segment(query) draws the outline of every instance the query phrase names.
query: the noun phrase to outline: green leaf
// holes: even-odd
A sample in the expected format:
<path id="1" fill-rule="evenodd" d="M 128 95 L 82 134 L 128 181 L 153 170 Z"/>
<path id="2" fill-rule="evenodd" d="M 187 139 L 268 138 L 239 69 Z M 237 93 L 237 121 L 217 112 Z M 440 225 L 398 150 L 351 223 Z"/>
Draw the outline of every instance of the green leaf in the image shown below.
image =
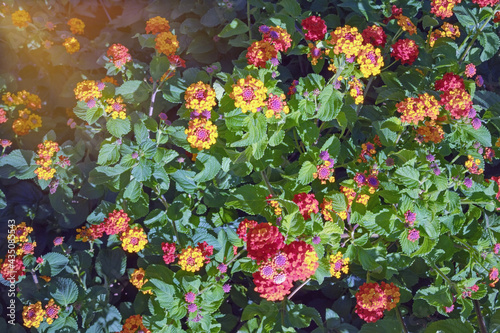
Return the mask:
<path id="1" fill-rule="evenodd" d="M 426 288 L 422 288 L 418 290 L 414 298 L 415 299 L 422 299 L 426 301 L 431 305 L 437 307 L 451 306 L 453 303 L 452 296 L 450 292 L 449 287 L 444 285 L 438 287 L 432 286 Z"/>
<path id="2" fill-rule="evenodd" d="M 65 256 L 59 253 L 54 252 L 50 252 L 42 256 L 44 263 L 42 264 L 41 271 L 42 275 L 51 276 L 51 277 L 55 276 L 61 272 L 68 265 L 69 259 Z"/>
<path id="3" fill-rule="evenodd" d="M 90 125 L 96 122 L 104 113 L 104 109 L 99 107 L 95 107 L 87 109 L 85 119 Z"/>
<path id="4" fill-rule="evenodd" d="M 132 174 L 137 180 L 137 181 L 141 182 L 149 180 L 152 174 L 151 161 L 143 158 L 142 157 L 137 166 L 135 166 L 132 170 Z"/>
<path id="5" fill-rule="evenodd" d="M 201 171 L 193 178 L 197 182 L 204 182 L 213 179 L 221 169 L 221 165 L 217 159 L 211 155 L 206 153 L 200 152 L 197 156 L 196 161 L 196 165 Z"/>
<path id="6" fill-rule="evenodd" d="M 423 29 L 428 29 L 426 28 L 434 27 L 439 25 L 439 21 L 438 21 L 434 18 L 428 15 L 425 15 L 423 18 L 422 23 Z"/>
<path id="7" fill-rule="evenodd" d="M 239 35 L 244 34 L 248 31 L 248 26 L 243 22 L 237 18 L 234 19 L 222 29 L 222 31 L 217 35 L 221 38 L 226 38 Z"/>
<path id="8" fill-rule="evenodd" d="M 131 129 L 131 124 L 129 119 L 128 118 L 124 119 L 120 119 L 120 118 L 115 119 L 109 118 L 107 121 L 106 126 L 109 133 L 115 137 L 119 138 L 129 133 Z"/>
<path id="9" fill-rule="evenodd" d="M 200 22 L 203 26 L 208 27 L 214 27 L 222 23 L 223 15 L 221 11 L 218 6 L 216 6 L 211 8 L 201 17 Z"/>
<path id="10" fill-rule="evenodd" d="M 196 173 L 192 171 L 182 170 L 178 170 L 174 173 L 170 175 L 174 180 L 176 183 L 176 188 L 178 191 L 190 193 L 194 193 L 194 192 L 197 187 L 197 185 L 194 179 Z"/>
<path id="11" fill-rule="evenodd" d="M 445 319 L 447 320 L 442 320 L 431 323 L 425 330 L 424 333 L 443 333 L 447 332 L 460 333 L 474 333 L 475 331 L 472 325 L 468 322 L 463 322 L 458 319 Z"/>
<path id="12" fill-rule="evenodd" d="M 317 115 L 318 119 L 322 121 L 328 121 L 333 120 L 337 116 L 341 109 L 342 105 L 342 94 L 338 91 L 334 89 L 333 85 L 327 85 L 319 95 L 319 100 L 320 104 Z"/>
<path id="13" fill-rule="evenodd" d="M 149 98 L 149 92 L 143 81 L 137 80 L 131 80 L 123 83 L 120 87 L 116 88 L 115 95 L 121 95 L 126 103 L 134 104 L 138 104 L 145 101 Z"/>
<path id="14" fill-rule="evenodd" d="M 112 143 L 110 144 L 103 144 L 100 149 L 99 152 L 98 159 L 97 163 L 100 165 L 107 165 L 117 163 L 120 157 L 119 148 L 118 144 Z"/>
<path id="15" fill-rule="evenodd" d="M 163 75 L 168 71 L 170 66 L 170 62 L 168 58 L 166 56 L 162 55 L 155 55 L 152 60 L 150 64 L 150 71 L 151 75 L 155 81 L 156 81 L 160 80 Z"/>
<path id="16" fill-rule="evenodd" d="M 493 31 L 479 34 L 478 40 L 484 48 L 484 49 L 480 56 L 480 61 L 485 62 L 491 58 L 497 53 L 500 46 L 500 39 L 498 36 L 497 32 Z"/>
<path id="17" fill-rule="evenodd" d="M 491 147 L 492 143 L 491 142 L 491 135 L 488 129 L 484 125 L 482 126 L 478 129 L 477 130 L 473 128 L 473 127 L 469 125 L 464 125 L 463 129 L 479 142 L 482 145 L 486 147 Z"/>
<path id="18" fill-rule="evenodd" d="M 249 115 L 245 118 L 243 122 L 247 126 L 248 131 L 240 140 L 231 144 L 231 147 L 242 147 L 257 143 L 267 138 L 266 132 L 267 128 L 267 122 L 265 116 L 260 112 L 258 113 L 253 113 Z"/>
<path id="19" fill-rule="evenodd" d="M 399 333 L 403 331 L 401 324 L 398 320 L 391 318 L 385 318 L 374 323 L 368 323 L 363 325 L 358 333 L 378 333 L 382 332 L 387 333 Z"/>
<path id="20" fill-rule="evenodd" d="M 269 139 L 269 146 L 274 147 L 278 145 L 283 142 L 284 136 L 285 136 L 285 132 L 282 130 L 276 130 Z"/>
<path id="21" fill-rule="evenodd" d="M 123 197 L 130 200 L 130 201 L 134 203 L 138 201 L 141 197 L 142 185 L 140 182 L 135 179 L 133 179 L 126 187 L 124 192 Z"/>
<path id="22" fill-rule="evenodd" d="M 346 211 L 347 209 L 347 205 L 345 195 L 341 193 L 336 193 L 329 197 L 332 201 L 332 209 L 338 212 Z"/>
<path id="23" fill-rule="evenodd" d="M 316 141 L 319 137 L 319 133 L 320 135 L 319 129 L 314 122 L 310 121 L 302 121 L 304 122 L 300 122 L 296 128 L 299 135 L 302 140 L 307 147 L 313 146 Z"/>
<path id="24" fill-rule="evenodd" d="M 244 211 L 250 214 L 260 214 L 264 209 L 267 204 L 266 203 L 265 198 L 269 193 L 267 188 L 263 186 L 257 185 L 243 185 L 245 186 L 238 187 L 228 198 L 226 202 L 226 206 L 236 208 Z"/>
<path id="25" fill-rule="evenodd" d="M 305 161 L 302 165 L 301 170 L 300 168 L 297 180 L 297 181 L 303 185 L 308 184 L 314 180 L 313 174 L 317 171 L 317 167 L 313 163 L 309 161 Z"/>
<path id="26" fill-rule="evenodd" d="M 301 15 L 302 11 L 300 5 L 297 1 L 293 0 L 281 0 L 279 4 L 284 8 L 284 11 L 292 17 L 297 17 Z"/>
<path id="27" fill-rule="evenodd" d="M 395 174 L 399 177 L 394 179 L 395 180 L 400 181 L 405 185 L 410 188 L 417 188 L 419 185 L 419 179 L 420 175 L 418 171 L 411 167 L 407 166 L 398 169 Z"/>
<path id="28" fill-rule="evenodd" d="M 126 266 L 126 256 L 124 251 L 120 247 L 115 249 L 105 249 L 101 250 L 97 256 L 95 266 L 96 271 L 99 276 L 103 278 L 107 278 L 109 282 L 116 280 L 123 276 L 125 272 Z"/>
<path id="29" fill-rule="evenodd" d="M 209 52 L 213 50 L 214 48 L 214 43 L 212 39 L 205 34 L 203 32 L 203 34 L 196 36 L 191 42 L 188 48 L 186 53 L 189 54 L 197 54 Z"/>
<path id="30" fill-rule="evenodd" d="M 78 288 L 76 284 L 72 279 L 66 278 L 61 278 L 57 277 L 55 283 L 55 288 L 52 287 L 53 283 L 51 281 L 51 289 L 56 289 L 50 292 L 51 296 L 54 298 L 55 302 L 64 307 L 68 306 L 69 304 L 73 303 L 77 300 L 78 296 Z"/>
<path id="31" fill-rule="evenodd" d="M 419 247 L 419 242 L 418 240 L 414 242 L 410 241 L 408 238 L 408 230 L 405 230 L 400 234 L 399 239 L 403 252 L 408 255 L 416 251 Z"/>

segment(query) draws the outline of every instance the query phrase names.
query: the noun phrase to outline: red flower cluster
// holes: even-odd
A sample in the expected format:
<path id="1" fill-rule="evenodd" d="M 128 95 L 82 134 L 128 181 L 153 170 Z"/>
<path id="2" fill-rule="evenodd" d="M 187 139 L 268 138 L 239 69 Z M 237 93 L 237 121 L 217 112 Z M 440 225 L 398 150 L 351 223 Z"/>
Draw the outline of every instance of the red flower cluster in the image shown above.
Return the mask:
<path id="1" fill-rule="evenodd" d="M 299 193 L 294 196 L 293 200 L 299 207 L 300 212 L 304 218 L 306 220 L 310 219 L 310 214 L 313 213 L 318 213 L 319 211 L 319 203 L 315 198 L 315 197 L 314 193 L 309 194 L 305 193 Z"/>
<path id="2" fill-rule="evenodd" d="M 364 283 L 359 289 L 355 296 L 357 301 L 355 311 L 361 318 L 367 322 L 375 322 L 382 318 L 384 310 L 390 310 L 395 308 L 400 299 L 400 295 L 399 288 L 392 283 L 388 284 L 382 281 L 380 286 L 378 283 Z"/>
<path id="3" fill-rule="evenodd" d="M 114 65 L 118 68 L 120 68 L 128 62 L 132 61 L 131 55 L 130 55 L 128 51 L 130 51 L 126 47 L 120 44 L 113 44 L 108 48 L 107 52 L 107 56 Z"/>
<path id="4" fill-rule="evenodd" d="M 327 28 L 324 20 L 319 17 L 315 16 L 310 16 L 309 18 L 303 19 L 301 23 L 303 28 L 306 32 L 305 36 L 306 40 L 315 41 L 322 40 L 327 32 Z"/>
<path id="5" fill-rule="evenodd" d="M 291 45 L 292 40 L 290 35 L 286 29 L 277 26 L 271 27 L 262 26 L 258 29 L 263 33 L 262 40 L 267 41 L 274 45 L 277 51 L 286 52 Z"/>
<path id="6" fill-rule="evenodd" d="M 370 43 L 371 44 L 375 47 L 379 46 L 384 47 L 386 43 L 386 39 L 387 37 L 382 27 L 381 27 L 377 25 L 372 25 L 372 26 L 365 28 L 362 32 L 363 42 L 366 44 Z"/>
<path id="7" fill-rule="evenodd" d="M 273 226 L 269 223 L 262 223 L 256 225 L 247 232 L 247 245 L 248 257 L 257 261 L 263 261 L 268 259 L 285 246 L 284 238 L 277 227 Z"/>
<path id="8" fill-rule="evenodd" d="M 244 219 L 244 220 L 240 222 L 239 227 L 238 225 L 237 233 L 240 239 L 241 239 L 245 242 L 247 242 L 247 234 L 248 230 L 254 228 L 256 225 L 257 227 L 258 222 L 253 220 Z"/>
<path id="9" fill-rule="evenodd" d="M 436 81 L 435 84 L 435 90 L 445 92 L 456 89 L 465 89 L 465 87 L 463 79 L 458 75 L 451 73 L 445 73 L 442 79 Z"/>
<path id="10" fill-rule="evenodd" d="M 472 102 L 471 97 L 469 93 L 463 89 L 456 89 L 447 91 L 440 95 L 441 99 L 440 104 L 444 106 L 446 110 L 448 110 L 453 118 L 458 119 L 468 116 L 470 111 L 472 108 Z"/>
<path id="11" fill-rule="evenodd" d="M 108 218 L 105 218 L 102 224 L 102 231 L 108 235 L 112 235 L 122 233 L 128 229 L 129 225 L 130 219 L 123 209 L 118 211 L 116 210 L 108 214 Z"/>
<path id="12" fill-rule="evenodd" d="M 198 246 L 197 247 L 201 250 L 202 254 L 205 258 L 205 264 L 206 264 L 210 263 L 210 259 L 209 257 L 213 255 L 213 251 L 214 247 L 209 245 L 208 244 L 205 240 L 203 243 L 198 242 Z"/>
<path id="13" fill-rule="evenodd" d="M 481 7 L 491 6 L 495 6 L 500 0 L 472 0 L 473 3 L 477 4 Z"/>
<path id="14" fill-rule="evenodd" d="M 431 7 L 431 13 L 432 13 L 439 17 L 443 19 L 450 17 L 453 15 L 453 9 L 455 5 L 456 4 L 461 2 L 461 0 L 432 0 Z"/>
<path id="15" fill-rule="evenodd" d="M 175 252 L 176 252 L 176 244 L 174 243 L 162 242 L 161 247 L 164 253 L 163 258 L 164 261 L 167 265 L 175 261 L 175 260 L 177 256 Z"/>
<path id="16" fill-rule="evenodd" d="M 319 265 L 318 261 L 318 257 L 312 245 L 308 244 L 303 241 L 295 241 L 285 246 L 283 235 L 279 231 L 277 227 L 273 226 L 269 223 L 264 223 L 258 224 L 254 221 L 250 221 L 245 219 L 239 224 L 238 233 L 241 239 L 244 233 L 247 233 L 247 243 L 248 257 L 257 260 L 259 268 L 253 275 L 255 286 L 255 291 L 259 292 L 262 297 L 270 301 L 282 300 L 286 295 L 290 293 L 294 281 L 307 279 L 314 274 Z"/>
<path id="17" fill-rule="evenodd" d="M 402 64 L 412 65 L 419 55 L 419 51 L 418 46 L 414 40 L 408 39 L 399 39 L 396 43 L 392 45 L 392 49 L 391 56 L 401 61 Z"/>

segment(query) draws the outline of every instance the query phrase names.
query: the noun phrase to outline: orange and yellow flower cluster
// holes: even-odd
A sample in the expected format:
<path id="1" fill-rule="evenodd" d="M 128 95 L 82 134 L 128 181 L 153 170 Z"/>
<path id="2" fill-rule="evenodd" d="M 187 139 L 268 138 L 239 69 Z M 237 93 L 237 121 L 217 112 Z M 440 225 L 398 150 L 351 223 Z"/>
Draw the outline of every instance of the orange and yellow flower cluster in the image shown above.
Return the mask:
<path id="1" fill-rule="evenodd" d="M 198 243 L 196 247 L 189 246 L 181 250 L 180 254 L 176 255 L 176 247 L 175 243 L 162 243 L 162 249 L 164 253 L 163 258 L 166 264 L 173 263 L 178 256 L 178 263 L 181 267 L 181 269 L 187 271 L 192 272 L 196 272 L 200 270 L 204 265 L 210 263 L 210 258 L 213 254 L 213 246 L 209 246 L 205 241 L 203 243 Z"/>
<path id="2" fill-rule="evenodd" d="M 359 316 L 359 317 L 367 322 L 375 322 L 382 318 L 385 310 L 389 311 L 396 307 L 400 299 L 400 295 L 399 288 L 392 283 L 388 284 L 382 281 L 381 284 L 375 283 L 365 283 L 361 286 L 355 296 L 357 301 L 355 311 Z"/>
<path id="3" fill-rule="evenodd" d="M 118 333 L 135 333 L 140 332 L 147 333 L 151 333 L 151 331 L 146 328 L 143 323 L 143 320 L 141 315 L 133 315 L 126 319 L 121 331 Z"/>
<path id="4" fill-rule="evenodd" d="M 439 17 L 443 19 L 450 17 L 453 15 L 453 9 L 456 4 L 461 2 L 461 0 L 432 0 L 431 7 L 431 13 L 432 13 Z"/>
<path id="5" fill-rule="evenodd" d="M 445 21 L 441 27 L 441 30 L 437 29 L 429 32 L 429 44 L 432 48 L 433 47 L 435 43 L 439 38 L 443 37 L 447 37 L 453 39 L 460 37 L 460 31 L 458 26 L 450 24 L 451 23 L 446 22 Z"/>
<path id="6" fill-rule="evenodd" d="M 107 105 L 105 109 L 106 113 L 110 114 L 113 119 L 117 119 L 118 118 L 122 119 L 126 119 L 126 106 L 123 102 L 123 97 L 119 96 L 115 98 L 106 99 L 106 103 Z"/>
<path id="7" fill-rule="evenodd" d="M 27 11 L 23 10 L 19 10 L 11 14 L 11 16 L 13 25 L 17 26 L 19 28 L 24 28 L 28 26 L 32 21 L 30 14 Z"/>
<path id="8" fill-rule="evenodd" d="M 135 269 L 133 273 L 131 274 L 130 279 L 131 284 L 135 286 L 137 289 L 142 291 L 143 294 L 152 294 L 152 290 L 141 290 L 142 287 L 148 280 L 149 279 L 145 279 L 145 272 L 143 268 L 137 268 L 139 269 Z"/>
<path id="9" fill-rule="evenodd" d="M 102 237 L 104 234 L 109 235 L 120 235 L 120 239 L 122 243 L 122 248 L 129 253 L 135 253 L 143 250 L 145 246 L 148 242 L 146 233 L 144 231 L 141 227 L 133 227 L 129 226 L 130 218 L 123 210 L 115 210 L 107 215 L 109 216 L 104 219 L 102 223 L 91 225 L 87 228 L 86 225 L 76 229 L 78 233 L 75 240 L 80 240 L 84 242 L 92 242 Z"/>
<path id="10" fill-rule="evenodd" d="M 432 120 L 436 120 L 438 116 L 440 111 L 440 107 L 439 103 L 434 96 L 425 93 L 416 97 L 409 97 L 400 103 L 396 104 L 397 110 L 401 115 L 401 121 L 405 123 L 412 123 L 417 125 L 427 117 Z"/>
<path id="11" fill-rule="evenodd" d="M 217 130 L 217 126 L 210 121 L 203 118 L 195 118 L 189 122 L 189 127 L 184 131 L 187 136 L 187 140 L 190 144 L 192 148 L 195 148 L 199 150 L 208 149 L 215 143 L 218 136 Z"/>
<path id="12" fill-rule="evenodd" d="M 53 162 L 52 157 L 60 150 L 59 146 L 56 142 L 45 140 L 44 142 L 38 145 L 38 157 L 36 160 L 36 164 L 40 166 L 34 172 L 38 177 L 38 179 L 48 180 L 53 178 L 56 170 L 53 166 Z"/>
<path id="13" fill-rule="evenodd" d="M 242 112 L 245 113 L 249 111 L 255 113 L 261 110 L 261 108 L 265 106 L 265 102 L 267 90 L 263 82 L 249 75 L 244 79 L 239 79 L 237 83 L 232 86 L 233 90 L 229 96 L 234 100 L 236 108 L 241 108 Z"/>
<path id="14" fill-rule="evenodd" d="M 330 273 L 332 277 L 336 277 L 338 279 L 340 278 L 342 273 L 347 274 L 349 269 L 349 258 L 343 258 L 343 254 L 339 251 L 334 255 L 330 255 Z"/>
<path id="15" fill-rule="evenodd" d="M 478 174 L 482 174 L 484 170 L 481 167 L 480 169 L 481 161 L 480 159 L 476 159 L 470 155 L 468 155 L 468 159 L 465 163 L 465 167 L 467 168 L 470 173 L 480 175 Z"/>
<path id="16" fill-rule="evenodd" d="M 11 112 L 15 111 L 17 107 L 21 107 L 23 109 L 18 110 L 18 118 L 13 121 L 12 128 L 15 134 L 20 136 L 28 134 L 32 130 L 36 129 L 42 126 L 42 119 L 38 114 L 31 113 L 41 108 L 41 100 L 37 95 L 30 93 L 25 90 L 23 90 L 16 93 L 12 93 L 8 92 L 2 95 L 2 100 L 7 107 L 9 107 Z M 6 122 L 7 118 L 6 116 L 7 112 L 2 108 L 0 118 L 1 118 L 0 123 Z"/>
<path id="17" fill-rule="evenodd" d="M 81 19 L 77 18 L 71 18 L 67 23 L 70 28 L 71 32 L 76 35 L 77 34 L 78 34 L 82 35 L 84 32 L 85 25 L 83 21 Z"/>

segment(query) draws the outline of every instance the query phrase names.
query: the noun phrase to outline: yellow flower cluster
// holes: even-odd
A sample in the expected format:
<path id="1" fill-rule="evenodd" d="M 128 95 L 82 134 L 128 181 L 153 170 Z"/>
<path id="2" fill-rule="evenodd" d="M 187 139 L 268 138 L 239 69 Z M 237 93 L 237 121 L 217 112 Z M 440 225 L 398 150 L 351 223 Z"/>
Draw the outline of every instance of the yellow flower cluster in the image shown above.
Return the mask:
<path id="1" fill-rule="evenodd" d="M 126 118 L 126 110 L 125 106 L 126 106 L 123 102 L 123 97 L 119 96 L 115 98 L 106 99 L 106 103 L 108 104 L 105 109 L 106 113 L 110 113 L 112 118 L 115 119 L 117 118 L 124 119 Z"/>
<path id="2" fill-rule="evenodd" d="M 351 97 L 353 97 L 355 101 L 355 104 L 362 104 L 364 101 L 364 93 L 362 84 L 357 78 L 353 77 L 352 77 L 350 81 L 348 83 L 350 87 L 350 93 Z"/>
<path id="3" fill-rule="evenodd" d="M 363 48 L 359 54 L 356 60 L 360 66 L 360 70 L 363 74 L 366 79 L 372 75 L 374 76 L 380 74 L 381 69 L 384 65 L 383 57 L 382 57 L 380 49 L 374 48 L 372 44 L 368 43 Z"/>
<path id="4" fill-rule="evenodd" d="M 142 286 L 149 280 L 144 278 L 145 276 L 145 272 L 143 268 L 138 268 L 140 269 L 135 269 L 133 273 L 131 275 L 130 280 L 131 284 L 135 286 L 139 291 L 142 287 Z M 151 290 L 140 290 L 145 294 L 153 294 Z"/>
<path id="5" fill-rule="evenodd" d="M 83 81 L 78 83 L 74 91 L 76 99 L 80 101 L 88 102 L 94 99 L 102 97 L 102 94 L 98 86 L 96 81 L 92 80 L 85 80 Z"/>
<path id="6" fill-rule="evenodd" d="M 38 157 L 36 160 L 36 164 L 41 166 L 33 172 L 38 176 L 38 179 L 48 180 L 52 179 L 56 171 L 52 166 L 52 158 L 60 149 L 57 143 L 47 140 L 46 139 L 43 143 L 38 145 Z"/>
<path id="7" fill-rule="evenodd" d="M 34 304 L 30 304 L 29 306 L 25 306 L 24 305 L 22 314 L 23 318 L 23 325 L 28 328 L 34 327 L 37 328 L 39 327 L 44 318 L 45 312 L 42 307 L 42 305 L 40 301 Z"/>
<path id="8" fill-rule="evenodd" d="M 162 32 L 157 35 L 155 39 L 155 49 L 160 53 L 162 53 L 168 56 L 174 55 L 176 52 L 179 46 L 176 35 L 173 34 L 169 31 L 165 31 L 167 32 Z"/>
<path id="9" fill-rule="evenodd" d="M 458 26 L 450 24 L 451 23 L 446 22 L 445 21 L 441 27 L 441 30 L 435 29 L 437 30 L 430 31 L 429 39 L 429 43 L 430 47 L 433 47 L 435 43 L 439 38 L 443 37 L 447 37 L 453 39 L 453 40 L 459 37 L 460 37 L 460 31 Z"/>
<path id="10" fill-rule="evenodd" d="M 417 98 L 410 97 L 401 102 L 396 104 L 397 110 L 401 115 L 401 121 L 407 123 L 412 123 L 418 125 L 419 121 L 423 121 L 427 117 L 433 120 L 437 119 L 440 111 L 440 106 L 438 102 L 433 95 L 426 93 L 421 95 Z"/>
<path id="11" fill-rule="evenodd" d="M 13 25 L 14 25 L 20 28 L 24 28 L 28 26 L 32 21 L 30 14 L 27 11 L 23 10 L 19 10 L 11 14 L 11 16 Z"/>
<path id="12" fill-rule="evenodd" d="M 229 96 L 235 101 L 235 107 L 240 108 L 244 114 L 249 111 L 254 113 L 258 112 L 265 104 L 267 90 L 263 82 L 249 75 L 244 79 L 239 79 L 237 83 L 232 86 L 233 90 Z"/>
<path id="13" fill-rule="evenodd" d="M 19 136 L 28 134 L 30 130 L 38 128 L 42 126 L 42 121 L 40 116 L 31 113 L 28 109 L 24 109 L 19 111 L 19 118 L 14 121 L 12 127 L 14 132 Z"/>
<path id="14" fill-rule="evenodd" d="M 202 251 L 198 248 L 193 248 L 189 245 L 188 248 L 183 249 L 179 257 L 178 263 L 181 267 L 181 269 L 186 271 L 195 272 L 199 270 L 203 267 L 204 263 L 204 258 Z"/>
<path id="15" fill-rule="evenodd" d="M 83 34 L 84 32 L 85 25 L 83 21 L 80 19 L 76 18 L 72 18 L 66 23 L 69 25 L 70 29 L 73 34 Z"/>
<path id="16" fill-rule="evenodd" d="M 327 44 L 334 45 L 333 51 L 336 54 L 344 53 L 348 59 L 359 54 L 363 46 L 363 38 L 356 27 L 352 27 L 348 25 L 336 28 L 331 34 L 331 38 L 327 42 Z"/>
<path id="17" fill-rule="evenodd" d="M 148 242 L 146 233 L 144 232 L 143 228 L 137 227 L 133 227 L 135 228 L 130 228 L 126 231 L 122 233 L 120 239 L 122 242 L 122 248 L 126 251 L 130 253 L 135 253 L 141 251 L 145 246 Z"/>
<path id="18" fill-rule="evenodd" d="M 314 273 L 316 270 L 318 266 L 318 257 L 316 252 L 313 248 L 312 250 L 308 250 L 306 251 L 303 265 L 307 268 L 308 271 L 312 271 L 314 275 Z"/>
<path id="19" fill-rule="evenodd" d="M 217 130 L 217 126 L 210 121 L 202 118 L 195 118 L 189 122 L 189 127 L 184 131 L 187 136 L 187 140 L 190 144 L 192 148 L 196 148 L 199 150 L 208 149 L 215 143 L 218 136 Z"/>
<path id="20" fill-rule="evenodd" d="M 187 89 L 184 96 L 186 103 L 186 107 L 189 109 L 199 110 L 201 111 L 205 110 L 209 111 L 217 104 L 215 100 L 215 92 L 213 88 L 211 88 L 209 84 L 205 84 L 200 81 L 199 82 L 191 84 Z"/>
<path id="21" fill-rule="evenodd" d="M 17 243 L 24 243 L 28 241 L 28 240 L 27 236 L 33 231 L 33 227 L 27 227 L 25 221 L 14 227 L 14 242 Z"/>
<path id="22" fill-rule="evenodd" d="M 63 45 L 66 49 L 66 51 L 70 54 L 72 54 L 80 50 L 80 44 L 76 38 L 74 37 L 70 37 L 66 38 L 63 44 Z"/>
<path id="23" fill-rule="evenodd" d="M 333 277 L 340 278 L 341 274 L 342 273 L 347 274 L 349 268 L 348 264 L 350 259 L 348 258 L 343 259 L 343 255 L 340 251 L 335 255 L 330 255 L 330 272 L 332 276 Z"/>
<path id="24" fill-rule="evenodd" d="M 13 94 L 9 92 L 5 93 L 2 97 L 2 101 L 8 106 L 16 106 L 23 105 L 32 110 L 41 109 L 41 100 L 38 95 L 30 93 L 25 90 L 23 90 Z"/>
<path id="25" fill-rule="evenodd" d="M 484 170 L 481 168 L 479 168 L 481 164 L 481 160 L 479 159 L 475 159 L 470 155 L 468 155 L 468 159 L 465 163 L 465 167 L 467 168 L 470 173 L 475 174 L 482 174 Z"/>

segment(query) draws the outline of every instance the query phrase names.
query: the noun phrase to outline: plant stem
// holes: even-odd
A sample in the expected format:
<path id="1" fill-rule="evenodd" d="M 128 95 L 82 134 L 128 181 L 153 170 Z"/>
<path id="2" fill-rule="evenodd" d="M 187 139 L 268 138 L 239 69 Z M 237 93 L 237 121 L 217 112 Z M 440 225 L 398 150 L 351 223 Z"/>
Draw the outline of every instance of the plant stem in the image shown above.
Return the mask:
<path id="1" fill-rule="evenodd" d="M 459 61 L 459 64 L 461 64 L 464 60 L 467 55 L 470 51 L 472 47 L 476 40 L 479 36 L 483 30 L 493 17 L 498 9 L 499 9 L 500 5 L 497 5 L 492 12 L 492 15 L 491 15 L 474 35 L 471 41 L 468 45 L 462 56 Z"/>
<path id="2" fill-rule="evenodd" d="M 298 141 L 296 133 L 296 130 L 291 131 L 293 132 L 295 142 L 298 150 L 301 155 L 303 153 L 301 149 L 301 147 Z"/>
<path id="3" fill-rule="evenodd" d="M 363 99 L 365 99 L 367 95 L 367 93 L 372 83 L 374 76 L 371 76 L 368 82 L 364 91 L 364 94 Z M 356 111 L 356 115 L 359 116 L 359 114 L 360 110 L 363 105 L 364 104 L 359 104 L 357 107 Z"/>
<path id="4" fill-rule="evenodd" d="M 450 163 L 451 164 L 452 164 L 462 155 L 460 153 L 456 156 L 455 157 Z"/>
<path id="5" fill-rule="evenodd" d="M 473 300 L 474 308 L 476 313 L 480 331 L 482 333 L 487 333 L 488 331 L 485 324 L 484 319 L 481 312 L 481 308 L 478 300 Z"/>
<path id="6" fill-rule="evenodd" d="M 275 195 L 268 178 L 266 173 L 263 169 L 261 172 L 261 175 L 271 195 L 274 197 Z"/>
<path id="7" fill-rule="evenodd" d="M 402 315 L 399 306 L 396 306 L 396 315 L 402 326 L 403 330 L 404 333 L 408 333 L 408 330 L 404 321 L 402 317 Z"/>
<path id="8" fill-rule="evenodd" d="M 454 283 L 440 270 L 434 262 L 431 262 L 431 266 L 447 283 L 455 292 L 455 293 L 459 294 L 459 292 L 456 287 Z"/>
<path id="9" fill-rule="evenodd" d="M 292 297 L 304 286 L 312 279 L 310 278 L 305 281 L 290 294 L 290 296 L 286 299 L 291 300 Z"/>
<path id="10" fill-rule="evenodd" d="M 168 210 L 169 206 L 169 205 L 163 195 L 160 194 L 160 190 L 156 187 L 155 186 L 155 191 L 158 196 L 159 196 L 159 200 L 161 201 L 165 208 L 165 210 Z M 172 224 L 174 232 L 176 239 L 177 243 L 178 241 L 182 248 L 182 243 L 178 235 L 178 232 L 176 226 L 175 221 L 172 221 Z"/>
<path id="11" fill-rule="evenodd" d="M 238 252 L 226 265 L 227 266 L 228 266 L 240 256 L 245 250 L 242 250 Z"/>
<path id="12" fill-rule="evenodd" d="M 154 104 L 156 95 L 158 91 L 156 81 L 153 81 L 153 92 L 151 98 L 149 110 L 149 117 L 152 117 L 153 113 Z"/>
<path id="13" fill-rule="evenodd" d="M 249 33 L 249 41 L 253 40 L 252 39 L 251 27 L 250 16 L 250 4 L 249 0 L 247 0 L 247 22 Z"/>
<path id="14" fill-rule="evenodd" d="M 100 3 L 103 8 L 104 11 L 110 23 L 112 20 L 102 0 L 99 0 Z"/>

